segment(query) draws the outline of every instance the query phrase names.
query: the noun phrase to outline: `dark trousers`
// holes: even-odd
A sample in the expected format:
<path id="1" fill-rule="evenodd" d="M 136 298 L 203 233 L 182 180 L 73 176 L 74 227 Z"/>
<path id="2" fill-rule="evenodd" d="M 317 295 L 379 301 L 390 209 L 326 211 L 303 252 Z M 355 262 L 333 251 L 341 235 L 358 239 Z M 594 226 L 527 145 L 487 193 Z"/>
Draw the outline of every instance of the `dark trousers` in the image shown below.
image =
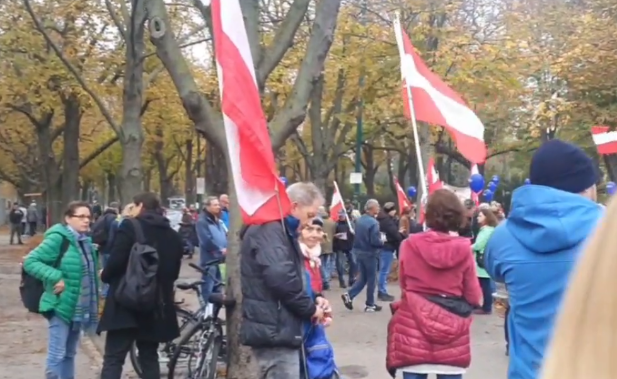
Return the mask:
<path id="1" fill-rule="evenodd" d="M 482 290 L 483 296 L 483 303 L 482 310 L 486 312 L 492 312 L 493 295 L 493 290 L 490 278 L 478 278 Z"/>
<path id="2" fill-rule="evenodd" d="M 14 237 L 16 234 L 17 238 L 17 242 L 22 245 L 21 236 L 21 224 L 11 224 L 10 227 L 10 244 L 12 245 L 14 242 Z"/>
<path id="3" fill-rule="evenodd" d="M 135 340 L 137 345 L 139 362 L 143 373 L 142 379 L 160 379 L 160 368 L 158 360 L 158 343 L 149 341 L 136 340 L 137 329 L 125 329 L 107 332 L 103 364 L 101 375 L 101 379 L 121 379 L 123 366 L 133 343 Z"/>
<path id="4" fill-rule="evenodd" d="M 504 335 L 506 343 L 506 352 L 509 348 L 509 340 L 508 323 L 508 319 L 510 311 L 510 309 L 509 305 L 508 305 L 505 312 L 504 329 Z"/>
<path id="5" fill-rule="evenodd" d="M 337 272 L 339 283 L 342 287 L 345 283 L 344 277 L 345 271 L 344 269 L 345 265 L 345 258 L 348 262 L 349 270 L 348 285 L 352 286 L 355 280 L 357 273 L 357 264 L 355 255 L 350 251 L 339 251 L 335 253 L 336 257 L 335 264 Z"/>
<path id="6" fill-rule="evenodd" d="M 358 266 L 359 276 L 358 280 L 353 285 L 348 292 L 351 299 L 354 299 L 364 288 L 366 285 L 367 291 L 366 305 L 371 306 L 375 305 L 375 296 L 378 259 L 376 254 L 367 252 L 359 252 L 356 256 Z"/>
<path id="7" fill-rule="evenodd" d="M 37 222 L 35 221 L 33 222 L 28 222 L 29 226 L 29 234 L 30 236 L 34 236 L 36 233 L 37 226 Z"/>

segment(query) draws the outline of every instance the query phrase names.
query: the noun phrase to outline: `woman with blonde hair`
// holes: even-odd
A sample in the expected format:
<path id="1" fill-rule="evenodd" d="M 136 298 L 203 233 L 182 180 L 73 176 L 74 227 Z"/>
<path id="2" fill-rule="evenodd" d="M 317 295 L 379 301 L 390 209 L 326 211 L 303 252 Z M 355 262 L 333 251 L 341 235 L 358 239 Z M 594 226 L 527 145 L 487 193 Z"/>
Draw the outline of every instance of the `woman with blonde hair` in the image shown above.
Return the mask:
<path id="1" fill-rule="evenodd" d="M 617 285 L 617 255 L 613 253 L 617 248 L 617 200 L 613 199 L 609 204 L 605 215 L 599 224 L 581 256 L 570 280 L 547 353 L 546 353 L 541 379 L 578 379 L 582 378 L 605 379 L 617 379 L 617 360 L 615 360 L 615 350 L 616 346 L 615 329 L 617 322 L 617 302 L 613 300 L 612 291 Z"/>

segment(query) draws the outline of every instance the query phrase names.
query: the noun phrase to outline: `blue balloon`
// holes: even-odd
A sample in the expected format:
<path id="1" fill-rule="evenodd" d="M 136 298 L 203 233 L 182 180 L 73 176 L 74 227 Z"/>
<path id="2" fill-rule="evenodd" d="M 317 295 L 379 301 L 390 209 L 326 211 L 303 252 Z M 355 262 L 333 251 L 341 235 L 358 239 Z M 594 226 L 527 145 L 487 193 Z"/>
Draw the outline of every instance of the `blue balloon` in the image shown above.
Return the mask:
<path id="1" fill-rule="evenodd" d="M 498 175 L 494 175 L 492 178 L 492 182 L 493 182 L 497 185 L 499 185 L 500 181 L 500 177 Z"/>
<path id="2" fill-rule="evenodd" d="M 488 188 L 491 192 L 495 192 L 495 191 L 497 188 L 497 183 L 496 183 L 492 181 L 490 183 L 489 181 Z"/>
<path id="3" fill-rule="evenodd" d="M 407 188 L 407 193 L 410 198 L 413 198 L 417 195 L 417 191 L 416 187 L 412 186 L 411 186 Z"/>
<path id="4" fill-rule="evenodd" d="M 480 193 L 483 189 L 485 184 L 483 176 L 479 174 L 473 174 L 469 179 L 469 185 L 471 190 L 475 193 Z"/>
<path id="5" fill-rule="evenodd" d="M 527 185 L 531 184 L 531 182 L 529 178 L 527 178 L 524 180 L 524 184 Z"/>
<path id="6" fill-rule="evenodd" d="M 279 176 L 279 180 L 285 185 L 286 188 L 288 184 L 288 179 L 286 177 L 282 176 L 280 178 Z"/>
<path id="7" fill-rule="evenodd" d="M 608 194 L 610 195 L 614 195 L 617 191 L 617 186 L 615 182 L 610 181 L 610 182 L 607 183 L 606 188 Z"/>
<path id="8" fill-rule="evenodd" d="M 483 197 L 485 202 L 489 202 L 492 201 L 494 194 L 490 189 L 488 189 L 483 192 Z"/>

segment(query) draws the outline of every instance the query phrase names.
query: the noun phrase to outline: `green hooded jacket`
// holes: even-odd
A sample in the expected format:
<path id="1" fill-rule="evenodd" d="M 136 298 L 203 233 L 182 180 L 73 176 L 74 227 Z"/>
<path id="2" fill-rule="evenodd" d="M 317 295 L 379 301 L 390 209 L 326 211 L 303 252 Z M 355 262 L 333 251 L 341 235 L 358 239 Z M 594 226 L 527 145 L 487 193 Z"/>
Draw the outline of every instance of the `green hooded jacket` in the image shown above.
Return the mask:
<path id="1" fill-rule="evenodd" d="M 480 230 L 475 242 L 472 246 L 472 250 L 475 258 L 476 258 L 478 254 L 483 252 L 487 244 L 495 229 L 494 227 L 488 226 L 483 226 Z M 482 278 L 491 278 L 487 272 L 484 268 L 479 267 L 476 262 L 477 277 Z"/>
<path id="2" fill-rule="evenodd" d="M 41 313 L 53 311 L 55 315 L 68 323 L 72 321 L 80 296 L 83 272 L 82 253 L 77 241 L 72 231 L 62 224 L 56 224 L 45 233 L 43 241 L 25 257 L 23 268 L 29 274 L 43 282 L 45 290 L 40 301 L 39 309 Z M 63 239 L 69 240 L 69 245 L 58 267 L 54 267 L 62 246 Z M 64 280 L 65 288 L 59 295 L 54 294 L 54 285 L 60 281 Z M 92 246 L 93 261 L 98 272 L 98 256 L 96 249 Z M 87 243 L 93 243 L 88 238 Z M 98 282 L 96 292 L 98 294 Z"/>

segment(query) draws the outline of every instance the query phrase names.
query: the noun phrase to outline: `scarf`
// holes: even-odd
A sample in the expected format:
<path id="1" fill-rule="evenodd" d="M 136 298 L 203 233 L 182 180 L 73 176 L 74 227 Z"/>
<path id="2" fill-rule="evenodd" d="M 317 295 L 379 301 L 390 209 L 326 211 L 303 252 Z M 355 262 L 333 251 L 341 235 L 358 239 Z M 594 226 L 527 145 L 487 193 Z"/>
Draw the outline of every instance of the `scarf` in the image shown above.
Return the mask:
<path id="1" fill-rule="evenodd" d="M 321 254 L 321 247 L 319 244 L 311 248 L 309 247 L 305 244 L 301 242 L 299 243 L 302 253 L 306 259 L 310 261 L 311 266 L 315 265 L 316 267 L 320 267 L 321 265 L 321 259 L 319 258 Z"/>
<path id="2" fill-rule="evenodd" d="M 89 332 L 95 328 L 98 314 L 97 276 L 95 262 L 91 244 L 88 237 L 84 234 L 79 233 L 69 226 L 68 228 L 75 238 L 81 254 L 82 266 L 82 275 L 80 297 L 77 303 L 73 319 L 73 328 Z"/>

